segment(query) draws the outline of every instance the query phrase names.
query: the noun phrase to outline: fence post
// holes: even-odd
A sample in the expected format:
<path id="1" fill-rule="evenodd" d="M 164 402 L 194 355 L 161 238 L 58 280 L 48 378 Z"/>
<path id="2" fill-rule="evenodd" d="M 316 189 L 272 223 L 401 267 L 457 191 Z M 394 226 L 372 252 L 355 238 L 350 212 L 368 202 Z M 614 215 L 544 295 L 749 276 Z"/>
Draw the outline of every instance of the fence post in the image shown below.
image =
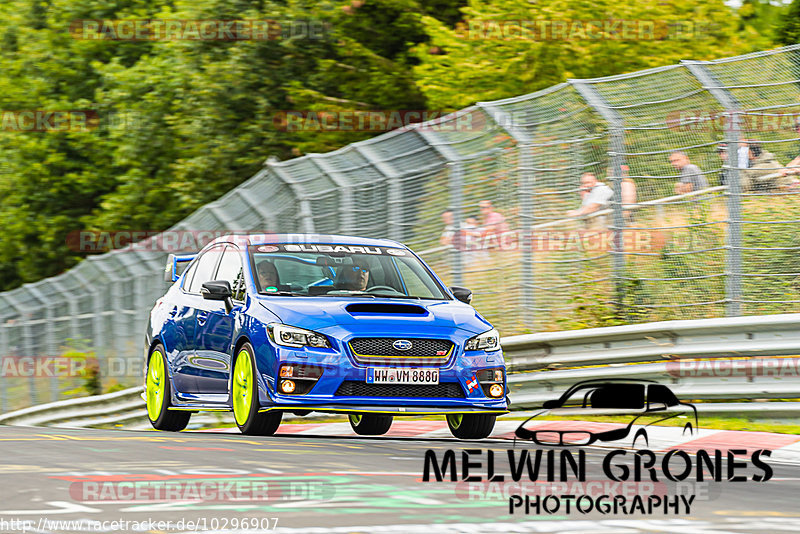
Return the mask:
<path id="1" fill-rule="evenodd" d="M 6 325 L 6 317 L 0 317 L 0 358 L 4 359 L 10 357 L 8 339 L 8 328 Z M 8 407 L 7 402 L 7 381 L 5 377 L 1 377 L 0 380 L 0 413 L 6 412 Z"/>
<path id="2" fill-rule="evenodd" d="M 402 175 L 391 165 L 382 160 L 371 147 L 369 143 L 355 143 L 354 146 L 359 154 L 360 154 L 379 172 L 386 178 L 387 184 L 387 196 L 388 230 L 389 238 L 396 241 L 402 241 L 403 239 L 400 224 L 402 217 L 402 210 L 401 206 L 402 192 L 399 181 Z"/>
<path id="3" fill-rule="evenodd" d="M 741 187 L 738 164 L 738 147 L 741 130 L 740 105 L 736 99 L 706 66 L 706 62 L 685 60 L 681 62 L 688 70 L 723 108 L 729 118 L 725 128 L 725 138 L 728 148 L 728 157 L 724 167 L 728 172 L 727 189 L 728 228 L 726 248 L 726 257 L 727 271 L 726 284 L 727 316 L 738 316 L 742 314 L 741 306 L 742 294 L 742 242 Z"/>
<path id="4" fill-rule="evenodd" d="M 353 230 L 353 225 L 355 208 L 353 197 L 353 187 L 346 176 L 334 169 L 324 156 L 316 154 L 309 154 L 308 158 L 320 171 L 328 176 L 336 185 L 340 194 L 340 202 L 338 211 L 339 217 L 339 223 L 338 232 L 345 234 L 350 234 Z"/>
<path id="5" fill-rule="evenodd" d="M 37 286 L 41 285 L 41 282 L 27 286 L 28 291 L 38 300 L 45 309 L 45 323 L 44 327 L 45 351 L 45 357 L 56 357 L 56 343 L 53 330 L 56 323 L 56 318 L 53 313 L 52 303 L 47 300 Z M 50 401 L 54 401 L 58 400 L 59 393 L 58 376 L 54 373 L 50 378 Z M 35 355 L 36 359 L 43 355 Z"/>
<path id="6" fill-rule="evenodd" d="M 591 83 L 583 80 L 568 80 L 584 99 L 607 123 L 609 127 L 609 148 L 608 153 L 611 159 L 613 175 L 612 179 L 613 199 L 612 205 L 613 217 L 612 229 L 613 233 L 613 269 L 614 291 L 618 311 L 623 314 L 625 305 L 624 296 L 625 257 L 623 247 L 625 225 L 622 208 L 621 185 L 623 177 L 622 168 L 624 161 L 624 121 L 618 112 L 614 109 Z"/>
<path id="7" fill-rule="evenodd" d="M 534 253 L 532 243 L 532 228 L 534 221 L 533 187 L 535 182 L 532 137 L 526 129 L 516 123 L 513 116 L 497 106 L 490 103 L 481 102 L 476 105 L 485 111 L 499 127 L 506 131 L 516 141 L 519 159 L 518 164 L 519 178 L 520 212 L 519 216 L 521 226 L 519 238 L 522 294 L 523 320 L 524 325 L 531 330 L 536 330 L 535 301 L 534 285 L 535 277 L 533 269 Z"/>
<path id="8" fill-rule="evenodd" d="M 455 225 L 455 236 L 459 236 L 462 229 L 463 218 L 463 184 L 464 170 L 461 156 L 450 146 L 441 140 L 434 130 L 423 126 L 415 131 L 447 162 L 449 193 L 449 208 L 452 212 Z M 462 251 L 454 247 L 451 250 L 451 268 L 452 284 L 458 286 L 464 284 Z"/>
<path id="9" fill-rule="evenodd" d="M 300 219 L 300 231 L 304 233 L 315 233 L 314 227 L 313 214 L 310 203 L 305 193 L 285 170 L 281 167 L 279 163 L 267 162 L 266 165 L 274 175 L 289 186 L 296 198 L 299 204 L 298 214 Z"/>

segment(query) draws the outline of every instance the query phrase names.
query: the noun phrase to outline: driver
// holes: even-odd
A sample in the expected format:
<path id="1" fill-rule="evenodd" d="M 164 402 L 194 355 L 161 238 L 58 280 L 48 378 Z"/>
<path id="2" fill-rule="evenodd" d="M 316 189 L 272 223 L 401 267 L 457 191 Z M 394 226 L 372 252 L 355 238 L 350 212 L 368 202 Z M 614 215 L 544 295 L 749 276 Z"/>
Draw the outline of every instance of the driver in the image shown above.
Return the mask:
<path id="1" fill-rule="evenodd" d="M 367 289 L 369 281 L 369 269 L 367 265 L 363 264 L 355 264 L 351 265 L 345 265 L 340 268 L 343 270 L 340 286 L 341 289 L 363 291 Z"/>
<path id="2" fill-rule="evenodd" d="M 262 291 L 266 291 L 271 290 L 276 292 L 279 281 L 278 273 L 276 267 L 271 261 L 266 260 L 258 263 L 257 266 L 257 270 L 258 278 Z"/>

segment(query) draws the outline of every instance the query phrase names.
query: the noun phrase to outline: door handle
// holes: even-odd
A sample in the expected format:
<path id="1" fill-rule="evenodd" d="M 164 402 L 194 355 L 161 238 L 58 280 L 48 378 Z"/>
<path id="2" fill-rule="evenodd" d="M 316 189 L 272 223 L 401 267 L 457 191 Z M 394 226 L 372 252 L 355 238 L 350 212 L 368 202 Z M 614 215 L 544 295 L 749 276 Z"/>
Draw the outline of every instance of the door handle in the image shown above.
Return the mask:
<path id="1" fill-rule="evenodd" d="M 197 314 L 197 320 L 199 325 L 202 326 L 205 324 L 208 318 L 208 312 L 203 311 L 199 311 Z"/>

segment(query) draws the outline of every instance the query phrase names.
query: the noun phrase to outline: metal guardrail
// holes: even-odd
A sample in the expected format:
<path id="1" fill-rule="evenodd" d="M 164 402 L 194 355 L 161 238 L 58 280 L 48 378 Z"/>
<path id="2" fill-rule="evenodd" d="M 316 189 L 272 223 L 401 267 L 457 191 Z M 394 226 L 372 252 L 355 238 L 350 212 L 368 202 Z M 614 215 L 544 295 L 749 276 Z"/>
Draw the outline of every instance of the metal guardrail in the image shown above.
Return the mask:
<path id="1" fill-rule="evenodd" d="M 513 410 L 525 410 L 540 406 L 543 401 L 556 398 L 572 384 L 589 379 L 651 379 L 669 386 L 679 398 L 695 401 L 700 413 L 767 413 L 771 416 L 800 417 L 800 395 L 800 358 L 787 358 L 786 355 L 800 355 L 800 313 L 718 319 L 683 320 L 560 332 L 548 332 L 507 337 L 501 340 L 509 372 L 509 386 Z M 0 416 L 0 424 L 88 427 L 114 424 L 147 426 L 141 386 L 109 394 L 61 401 L 32 407 Z"/>

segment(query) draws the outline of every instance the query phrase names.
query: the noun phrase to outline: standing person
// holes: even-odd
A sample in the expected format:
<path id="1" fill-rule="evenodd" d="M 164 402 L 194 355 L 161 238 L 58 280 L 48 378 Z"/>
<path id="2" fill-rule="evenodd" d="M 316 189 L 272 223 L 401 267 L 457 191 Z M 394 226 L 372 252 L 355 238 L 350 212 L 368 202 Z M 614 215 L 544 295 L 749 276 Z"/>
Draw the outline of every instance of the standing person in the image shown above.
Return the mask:
<path id="1" fill-rule="evenodd" d="M 580 190 L 582 198 L 581 207 L 567 212 L 567 217 L 581 217 L 597 211 L 607 206 L 613 195 L 611 188 L 597 179 L 594 173 L 586 172 L 580 177 L 581 185 Z M 605 220 L 600 222 L 605 225 Z"/>
<path id="2" fill-rule="evenodd" d="M 482 226 L 485 233 L 491 233 L 500 234 L 508 231 L 508 225 L 503 215 L 494 210 L 491 200 L 481 200 L 479 203 L 480 210 L 483 217 Z"/>
<path id="3" fill-rule="evenodd" d="M 800 154 L 799 154 L 787 164 L 785 168 L 780 170 L 781 175 L 785 177 L 789 175 L 796 175 L 800 174 Z M 795 124 L 795 130 L 800 136 L 800 119 Z"/>
<path id="4" fill-rule="evenodd" d="M 439 241 L 442 246 L 452 247 L 456 229 L 454 225 L 454 221 L 453 212 L 450 210 L 446 210 L 441 213 L 441 219 L 444 224 L 444 228 L 440 237 Z"/>
<path id="5" fill-rule="evenodd" d="M 788 186 L 789 180 L 783 176 L 784 167 L 780 164 L 772 153 L 762 148 L 760 144 L 756 143 L 751 143 L 749 147 L 749 153 L 750 159 L 747 171 L 741 171 L 740 176 L 743 192 L 771 190 L 780 187 Z"/>
<path id="6" fill-rule="evenodd" d="M 620 182 L 621 196 L 621 202 L 623 206 L 628 205 L 632 205 L 637 203 L 637 191 L 635 183 L 632 178 L 629 177 L 629 166 L 626 164 L 622 164 L 620 168 L 622 172 L 622 178 Z M 623 217 L 627 225 L 634 223 L 634 211 L 630 210 L 623 210 Z"/>
<path id="7" fill-rule="evenodd" d="M 728 156 L 728 145 L 726 142 L 722 142 L 718 145 L 717 152 L 720 158 L 722 167 L 719 174 L 720 178 L 720 185 L 730 185 L 729 176 L 730 178 L 730 166 L 726 167 L 729 161 Z M 737 152 L 738 156 L 738 169 L 740 172 L 740 176 L 743 170 L 748 169 L 750 164 L 749 152 L 749 146 L 747 141 L 743 140 L 739 142 L 739 147 Z"/>
<path id="8" fill-rule="evenodd" d="M 680 179 L 675 185 L 674 189 L 676 194 L 684 194 L 708 188 L 708 182 L 702 171 L 698 166 L 691 163 L 687 155 L 681 151 L 675 151 L 670 154 L 669 161 L 680 173 Z"/>

